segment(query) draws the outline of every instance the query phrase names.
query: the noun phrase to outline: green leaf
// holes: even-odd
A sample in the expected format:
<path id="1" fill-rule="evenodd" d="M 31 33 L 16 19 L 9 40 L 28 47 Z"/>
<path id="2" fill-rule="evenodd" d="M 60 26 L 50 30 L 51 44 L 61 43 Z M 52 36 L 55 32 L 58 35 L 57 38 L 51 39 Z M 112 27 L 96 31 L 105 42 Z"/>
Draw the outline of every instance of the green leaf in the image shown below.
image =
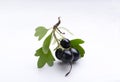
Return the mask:
<path id="1" fill-rule="evenodd" d="M 70 41 L 71 45 L 76 45 L 83 44 L 85 42 L 81 39 L 74 39 Z"/>
<path id="2" fill-rule="evenodd" d="M 44 41 L 42 49 L 45 54 L 47 54 L 49 50 L 49 45 L 50 47 L 52 33 L 44 40 Z"/>
<path id="3" fill-rule="evenodd" d="M 42 52 L 42 48 L 38 48 L 40 49 L 36 50 L 35 56 L 41 56 L 39 55 L 44 54 Z"/>
<path id="4" fill-rule="evenodd" d="M 38 68 L 42 68 L 46 63 L 46 58 L 44 52 L 43 54 L 42 48 L 38 48 L 40 49 L 36 50 L 35 56 L 39 56 L 39 58 L 37 64 Z"/>
<path id="5" fill-rule="evenodd" d="M 38 68 L 42 68 L 46 63 L 46 57 L 44 53 L 42 51 L 41 53 L 43 54 L 39 54 L 40 56 L 37 63 Z"/>
<path id="6" fill-rule="evenodd" d="M 50 50 L 50 48 L 47 54 L 43 53 L 44 52 L 40 49 L 42 48 L 38 49 L 38 52 L 35 53 L 38 53 L 36 54 L 40 56 L 37 63 L 38 68 L 42 68 L 46 63 L 50 66 L 52 66 L 55 60 Z"/>
<path id="7" fill-rule="evenodd" d="M 53 65 L 53 61 L 55 61 L 55 60 L 50 50 L 50 48 L 47 55 L 47 60 L 46 61 L 49 66 L 52 66 Z"/>
<path id="8" fill-rule="evenodd" d="M 73 44 L 70 46 L 78 50 L 80 54 L 81 57 L 84 57 L 85 51 L 80 45 L 75 45 Z"/>
<path id="9" fill-rule="evenodd" d="M 36 28 L 36 31 L 34 35 L 37 37 L 39 37 L 38 40 L 40 40 L 44 37 L 48 30 L 49 29 L 44 28 L 46 27 L 40 26 Z"/>

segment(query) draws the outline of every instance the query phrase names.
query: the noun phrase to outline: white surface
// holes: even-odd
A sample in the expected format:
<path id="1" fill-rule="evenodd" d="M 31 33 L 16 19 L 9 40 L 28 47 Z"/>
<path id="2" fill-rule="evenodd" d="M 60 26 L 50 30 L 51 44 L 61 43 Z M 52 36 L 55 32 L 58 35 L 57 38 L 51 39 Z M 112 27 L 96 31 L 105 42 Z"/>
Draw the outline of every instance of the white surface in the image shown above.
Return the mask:
<path id="1" fill-rule="evenodd" d="M 77 81 L 84 82 L 120 82 L 120 1 L 118 0 L 58 0 L 42 0 L 44 1 L 38 0 L 4 0 L 0 0 L 0 82 L 68 82 L 79 82 Z M 73 65 L 73 69 L 71 73 L 68 77 L 64 77 L 64 74 L 68 71 L 69 67 L 68 69 L 64 64 L 63 66 L 58 63 L 60 61 L 56 61 L 53 67 L 48 67 L 47 64 L 44 68 L 40 69 L 36 68 L 37 57 L 34 56 L 35 50 L 40 47 L 41 43 L 42 42 L 38 42 L 36 37 L 34 37 L 34 31 L 37 26 L 41 25 L 45 26 L 49 28 L 57 22 L 57 18 L 58 16 L 62 16 L 61 17 L 62 22 L 60 26 L 66 27 L 70 30 L 77 36 L 85 40 L 85 44 L 82 46 L 85 48 L 86 52 L 85 57 Z"/>

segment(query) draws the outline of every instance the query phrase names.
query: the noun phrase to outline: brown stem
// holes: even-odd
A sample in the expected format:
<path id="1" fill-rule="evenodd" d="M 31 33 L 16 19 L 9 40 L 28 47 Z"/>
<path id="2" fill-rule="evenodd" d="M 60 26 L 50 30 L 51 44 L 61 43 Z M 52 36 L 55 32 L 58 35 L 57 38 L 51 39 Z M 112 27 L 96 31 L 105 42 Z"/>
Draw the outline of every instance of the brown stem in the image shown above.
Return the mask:
<path id="1" fill-rule="evenodd" d="M 56 29 L 59 25 L 61 22 L 60 17 L 58 17 L 58 21 L 53 27 L 53 29 Z"/>
<path id="2" fill-rule="evenodd" d="M 63 32 L 61 32 L 57 27 L 56 29 L 62 34 L 66 34 Z"/>
<path id="3" fill-rule="evenodd" d="M 72 62 L 68 63 L 70 64 L 70 69 L 65 75 L 65 77 L 69 75 L 72 69 Z"/>
<path id="4" fill-rule="evenodd" d="M 53 35 L 58 45 L 59 45 L 59 42 L 56 36 L 55 31 L 54 29 L 53 31 Z"/>
<path id="5" fill-rule="evenodd" d="M 53 35 L 58 45 L 57 47 L 60 45 L 56 35 L 55 32 L 57 28 L 61 22 L 60 17 L 58 17 L 58 21 L 53 27 L 53 32 L 52 30 L 53 34 Z"/>

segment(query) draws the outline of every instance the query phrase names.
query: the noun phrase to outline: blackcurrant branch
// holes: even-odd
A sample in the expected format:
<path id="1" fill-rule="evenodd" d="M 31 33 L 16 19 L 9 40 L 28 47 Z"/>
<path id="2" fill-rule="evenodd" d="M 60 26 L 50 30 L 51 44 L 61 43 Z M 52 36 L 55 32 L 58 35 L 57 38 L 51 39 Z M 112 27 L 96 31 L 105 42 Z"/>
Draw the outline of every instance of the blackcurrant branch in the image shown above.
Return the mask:
<path id="1" fill-rule="evenodd" d="M 50 48 L 49 49 L 51 40 L 53 37 L 56 43 L 57 41 L 57 45 L 55 49 L 53 50 L 55 50 L 55 54 L 56 58 L 60 60 L 65 63 L 69 63 L 68 64 L 70 67 L 68 71 L 65 75 L 65 77 L 69 75 L 72 69 L 72 63 L 77 61 L 77 60 L 81 58 L 79 57 L 83 57 L 85 52 L 83 48 L 80 46 L 78 45 L 84 43 L 84 41 L 80 39 L 76 39 L 70 40 L 64 37 L 64 35 L 65 33 L 60 30 L 60 26 L 58 29 L 58 25 L 59 26 L 61 22 L 60 17 L 58 17 L 58 22 L 52 27 L 48 29 L 42 26 L 38 27 L 35 31 L 37 32 L 35 32 L 35 36 L 37 36 L 38 37 L 39 35 L 39 40 L 40 40 L 45 36 L 49 29 L 50 31 L 52 28 L 52 31 L 48 37 L 44 40 L 43 46 L 36 51 L 35 56 L 40 56 L 40 58 L 38 60 L 38 68 L 42 68 L 47 62 L 49 66 L 52 66 L 53 65 L 53 61 L 55 61 L 54 57 L 52 55 Z M 46 54 L 49 56 L 46 59 L 42 58 L 41 52 L 43 55 Z M 66 29 L 67 32 L 69 32 L 69 30 L 65 28 L 63 29 Z M 49 53 L 44 53 L 45 50 L 45 52 L 49 51 Z M 45 61 L 48 60 L 50 61 Z M 52 37 L 51 35 L 52 33 Z M 41 60 L 43 61 L 40 61 Z"/>

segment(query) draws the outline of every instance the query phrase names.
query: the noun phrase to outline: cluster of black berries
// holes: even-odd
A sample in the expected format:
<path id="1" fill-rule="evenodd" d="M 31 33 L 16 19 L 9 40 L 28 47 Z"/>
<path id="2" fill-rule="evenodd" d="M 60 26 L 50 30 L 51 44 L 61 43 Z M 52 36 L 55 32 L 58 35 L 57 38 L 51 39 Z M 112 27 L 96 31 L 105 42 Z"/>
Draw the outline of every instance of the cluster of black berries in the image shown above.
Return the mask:
<path id="1" fill-rule="evenodd" d="M 80 58 L 80 54 L 78 50 L 74 48 L 71 48 L 70 44 L 70 40 L 65 38 L 61 40 L 60 43 L 60 45 L 64 48 L 62 49 L 63 48 L 58 48 L 55 53 L 55 54 L 57 58 L 58 59 L 64 62 L 69 62 L 67 63 L 76 61 Z"/>

